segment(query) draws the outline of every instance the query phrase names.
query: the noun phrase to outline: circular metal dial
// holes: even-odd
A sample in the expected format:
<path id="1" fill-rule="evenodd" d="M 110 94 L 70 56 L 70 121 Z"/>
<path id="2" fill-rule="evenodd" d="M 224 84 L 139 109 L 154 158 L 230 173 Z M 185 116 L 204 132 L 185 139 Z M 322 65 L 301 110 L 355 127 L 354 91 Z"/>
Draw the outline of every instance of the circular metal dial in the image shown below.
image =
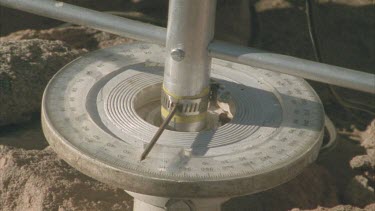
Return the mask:
<path id="1" fill-rule="evenodd" d="M 86 174 L 101 181 L 135 192 L 149 195 L 181 197 L 210 197 L 233 196 L 257 192 L 274 187 L 291 179 L 316 158 L 322 141 L 324 112 L 320 100 L 310 86 L 302 79 L 269 71 L 215 59 L 212 63 L 211 77 L 218 81 L 223 87 L 225 93 L 230 93 L 230 97 L 233 102 L 234 116 L 230 122 L 214 130 L 207 130 L 199 132 L 181 132 L 166 130 L 147 158 L 141 162 L 139 158 L 145 147 L 158 128 L 142 119 L 137 113 L 137 109 L 145 110 L 145 101 L 160 99 L 164 57 L 165 52 L 162 47 L 150 44 L 137 43 L 129 45 L 123 45 L 97 51 L 86 55 L 67 65 L 52 78 L 45 91 L 42 104 L 42 119 L 44 132 L 50 144 L 59 155 L 71 165 Z"/>

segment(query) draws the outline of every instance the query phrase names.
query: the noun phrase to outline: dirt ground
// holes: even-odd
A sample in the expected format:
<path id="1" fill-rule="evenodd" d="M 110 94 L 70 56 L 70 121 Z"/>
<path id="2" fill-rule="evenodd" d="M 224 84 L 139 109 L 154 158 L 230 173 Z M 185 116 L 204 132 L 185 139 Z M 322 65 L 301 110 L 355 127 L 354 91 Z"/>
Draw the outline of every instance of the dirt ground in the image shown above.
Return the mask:
<path id="1" fill-rule="evenodd" d="M 327 115 L 331 118 L 339 133 L 336 149 L 321 154 L 317 162 L 309 167 L 297 178 L 272 190 L 250 196 L 239 197 L 224 204 L 224 210 L 356 210 L 375 210 L 375 121 L 375 99 L 373 95 L 314 82 L 310 82 L 321 98 Z M 8 90 L 4 83 L 0 83 L 0 122 L 5 122 L 0 125 L 0 210 L 132 210 L 132 198 L 123 191 L 96 181 L 80 173 L 58 158 L 46 141 L 41 130 L 39 114 L 40 105 L 33 103 L 33 107 L 18 102 L 18 98 L 40 99 L 42 92 L 38 88 L 36 97 L 30 94 L 30 90 L 12 88 Z M 83 27 L 68 25 L 61 26 L 60 22 L 0 7 L 0 82 L 4 82 L 7 76 L 12 83 L 16 81 L 30 83 L 38 81 L 38 87 L 46 86 L 48 78 L 40 77 L 44 70 L 50 74 L 81 53 L 133 41 Z M 303 0 L 258 0 L 253 8 L 249 2 L 239 0 L 236 5 L 227 0 L 221 0 L 216 28 L 216 37 L 270 51 L 313 60 L 313 53 L 307 29 Z M 375 16 L 373 0 L 317 0 L 314 9 L 314 13 L 323 62 L 368 72 L 375 73 Z M 104 11 L 122 10 L 125 16 L 163 26 L 166 24 L 166 1 L 142 1 L 135 3 L 129 1 L 111 0 L 110 4 L 102 1 L 72 0 L 67 2 Z M 16 61 L 31 62 L 34 56 L 27 54 L 32 48 L 20 48 L 24 46 L 33 46 L 43 42 L 39 57 L 30 67 Z M 22 77 L 22 72 L 17 70 L 38 72 L 27 78 Z M 256 13 L 246 13 L 243 2 Z M 241 11 L 236 15 L 230 14 L 226 11 Z M 17 96 L 12 95 L 15 90 L 21 90 Z M 7 117 L 1 112 L 13 117 L 20 116 L 18 119 Z M 46 63 L 44 59 L 50 59 L 47 65 L 40 65 Z M 43 49 L 49 49 L 50 53 L 44 53 Z M 56 49 L 57 43 L 62 49 Z M 11 106 L 5 106 L 11 102 Z"/>

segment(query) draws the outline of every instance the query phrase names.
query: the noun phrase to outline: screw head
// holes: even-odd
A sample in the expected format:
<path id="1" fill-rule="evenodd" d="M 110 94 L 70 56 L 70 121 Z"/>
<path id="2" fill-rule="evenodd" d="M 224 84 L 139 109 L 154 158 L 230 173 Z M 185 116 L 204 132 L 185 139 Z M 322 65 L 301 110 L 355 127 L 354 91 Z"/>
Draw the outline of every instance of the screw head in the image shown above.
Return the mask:
<path id="1" fill-rule="evenodd" d="M 173 60 L 178 61 L 178 62 L 183 60 L 185 56 L 185 52 L 181 49 L 180 48 L 176 48 L 171 51 L 171 56 Z"/>

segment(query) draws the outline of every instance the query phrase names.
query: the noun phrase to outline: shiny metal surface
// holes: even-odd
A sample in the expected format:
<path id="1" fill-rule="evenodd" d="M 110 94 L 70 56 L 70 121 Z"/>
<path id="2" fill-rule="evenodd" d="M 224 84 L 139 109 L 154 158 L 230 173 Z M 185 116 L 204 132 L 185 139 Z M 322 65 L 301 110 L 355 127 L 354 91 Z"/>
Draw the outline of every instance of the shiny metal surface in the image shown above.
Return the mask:
<path id="1" fill-rule="evenodd" d="M 150 42 L 163 45 L 165 44 L 166 32 L 165 28 L 128 19 L 81 7 L 59 1 L 47 0 L 1 0 L 0 5 L 24 11 L 43 16 L 63 21 L 85 26 L 115 34 L 147 42 Z"/>
<path id="2" fill-rule="evenodd" d="M 187 1 L 175 0 L 170 0 L 169 7 L 166 50 L 172 53 L 176 49 L 180 49 L 184 51 L 184 58 L 178 62 L 170 55 L 166 55 L 164 78 L 163 86 L 173 95 L 181 97 L 191 97 L 199 95 L 209 87 L 209 80 L 211 59 L 208 54 L 208 46 L 214 35 L 214 21 L 216 5 L 216 0 L 191 0 Z"/>
<path id="3" fill-rule="evenodd" d="M 215 41 L 209 45 L 210 54 L 212 57 L 260 68 L 264 68 L 269 70 L 291 75 L 338 86 L 375 94 L 375 75 L 370 73 L 362 72 L 327 64 L 320 63 L 316 62 L 284 55 L 272 53 L 248 47 L 238 46 L 232 44 L 219 41 Z"/>
<path id="4" fill-rule="evenodd" d="M 325 83 L 375 94 L 375 75 L 332 65 L 324 64 L 288 56 L 267 52 L 252 48 L 216 41 L 209 45 L 210 56 L 223 59 L 229 61 L 248 65 L 260 68 L 265 68 L 270 70 Z M 165 45 L 167 32 L 165 28 L 155 26 L 107 14 L 57 1 L 47 0 L 0 0 L 0 5 L 64 21 L 87 26 L 122 36 L 128 37 L 139 40 Z"/>
<path id="5" fill-rule="evenodd" d="M 162 106 L 162 117 L 166 118 L 171 110 L 170 103 L 174 104 L 179 103 L 183 109 L 179 109 L 176 114 L 180 120 L 178 123 L 170 122 L 169 126 L 173 127 L 178 131 L 199 131 L 205 128 L 207 110 L 208 106 L 209 85 L 211 64 L 211 59 L 208 53 L 208 46 L 214 35 L 216 0 L 191 0 L 187 1 L 177 0 L 170 0 L 169 4 L 168 25 L 167 29 L 166 50 L 170 53 L 166 55 L 163 85 L 163 91 L 166 99 L 169 99 L 166 106 Z"/>

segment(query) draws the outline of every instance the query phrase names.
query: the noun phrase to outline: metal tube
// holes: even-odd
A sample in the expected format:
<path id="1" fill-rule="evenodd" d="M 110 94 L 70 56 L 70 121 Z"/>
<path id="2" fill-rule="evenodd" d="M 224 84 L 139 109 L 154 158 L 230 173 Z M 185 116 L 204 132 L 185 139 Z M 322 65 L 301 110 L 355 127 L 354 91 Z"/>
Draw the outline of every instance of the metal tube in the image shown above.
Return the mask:
<path id="1" fill-rule="evenodd" d="M 164 85 L 167 90 L 173 94 L 179 96 L 195 96 L 201 94 L 204 89 L 208 88 L 209 82 L 209 72 L 211 60 L 209 57 L 207 48 L 213 38 L 214 32 L 214 21 L 216 5 L 216 0 L 191 0 L 187 1 L 181 0 L 170 0 L 168 20 L 167 36 L 166 51 L 171 53 L 166 58 L 164 78 Z"/>
<path id="2" fill-rule="evenodd" d="M 170 0 L 169 5 L 166 51 L 167 52 L 165 66 L 163 86 L 164 96 L 164 100 L 162 100 L 163 110 L 168 112 L 161 112 L 164 119 L 172 107 L 168 105 L 178 102 L 182 108 L 175 114 L 180 121 L 169 124 L 179 131 L 199 131 L 205 127 L 205 120 L 204 116 L 207 114 L 211 60 L 208 53 L 208 44 L 212 41 L 214 34 L 216 4 L 216 0 L 207 0 L 203 1 L 199 0 Z"/>
<path id="3" fill-rule="evenodd" d="M 369 73 L 361 72 L 349 69 L 326 64 L 311 61 L 284 55 L 271 53 L 252 48 L 244 47 L 218 41 L 214 41 L 209 45 L 210 55 L 213 57 L 238 63 L 252 66 L 291 75 L 325 83 L 371 93 L 375 94 L 375 75 Z"/>
<path id="4" fill-rule="evenodd" d="M 156 43 L 161 45 L 165 45 L 166 33 L 165 28 L 128 19 L 81 7 L 57 1 L 47 0 L 1 0 L 0 5 L 11 8 L 16 9 L 51 18 L 63 21 L 85 26 L 115 34 L 147 42 Z"/>
<path id="5" fill-rule="evenodd" d="M 251 48 L 231 44 L 218 41 L 215 41 L 209 45 L 210 56 L 225 60 L 292 75 L 312 80 L 375 94 L 375 75 L 340 67 L 310 61 L 288 56 L 271 53 Z M 165 45 L 166 39 L 166 29 L 164 28 L 127 19 L 64 3 L 50 0 L 0 0 L 0 5 L 32 13 L 43 16 L 77 24 L 83 25 L 111 33 L 139 40 Z"/>

